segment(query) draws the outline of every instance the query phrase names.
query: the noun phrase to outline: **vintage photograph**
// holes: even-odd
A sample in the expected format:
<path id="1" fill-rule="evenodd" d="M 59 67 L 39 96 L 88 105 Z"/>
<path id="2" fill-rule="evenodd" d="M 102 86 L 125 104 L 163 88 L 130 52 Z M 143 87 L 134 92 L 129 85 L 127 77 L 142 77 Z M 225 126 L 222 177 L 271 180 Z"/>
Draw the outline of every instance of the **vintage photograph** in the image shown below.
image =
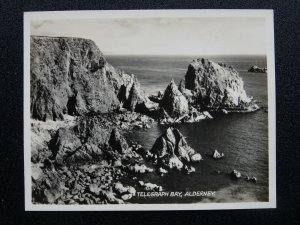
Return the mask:
<path id="1" fill-rule="evenodd" d="M 128 11 L 28 12 L 24 14 L 24 129 L 25 198 L 26 210 L 141 210 L 267 208 L 276 208 L 275 81 L 273 26 L 273 10 L 137 10 Z"/>

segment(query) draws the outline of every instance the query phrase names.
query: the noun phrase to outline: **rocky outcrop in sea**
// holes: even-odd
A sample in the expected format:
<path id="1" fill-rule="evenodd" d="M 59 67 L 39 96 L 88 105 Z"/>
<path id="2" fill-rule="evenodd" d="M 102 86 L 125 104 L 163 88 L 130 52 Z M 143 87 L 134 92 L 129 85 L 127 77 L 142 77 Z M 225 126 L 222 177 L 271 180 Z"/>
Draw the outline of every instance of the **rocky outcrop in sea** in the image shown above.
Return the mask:
<path id="1" fill-rule="evenodd" d="M 191 105 L 187 99 L 178 88 L 173 79 L 165 90 L 163 94 L 159 92 L 158 96 L 151 96 L 149 99 L 154 101 L 158 105 L 156 109 L 156 118 L 158 118 L 158 122 L 162 124 L 187 123 L 197 122 L 203 119 L 212 118 L 210 114 L 206 111 L 202 111 L 198 110 Z"/>
<path id="2" fill-rule="evenodd" d="M 248 69 L 248 72 L 257 73 L 267 73 L 267 68 L 261 68 L 255 65 L 253 66 Z"/>
<path id="3" fill-rule="evenodd" d="M 185 171 L 193 170 L 192 163 L 197 162 L 201 162 L 202 156 L 198 153 L 191 147 L 187 143 L 185 137 L 181 134 L 179 130 L 175 128 L 169 127 L 161 136 L 157 138 L 151 150 L 150 151 L 154 158 L 157 170 L 161 173 L 168 173 L 166 172 L 172 169 L 181 170 L 187 170 Z"/>
<path id="4" fill-rule="evenodd" d="M 188 101 L 178 89 L 177 85 L 175 83 L 173 79 L 169 85 L 168 85 L 160 102 L 160 107 L 171 117 L 177 117 L 181 116 L 185 114 L 189 111 L 188 106 Z"/>
<path id="5" fill-rule="evenodd" d="M 156 115 L 159 119 L 159 123 L 176 123 L 197 122 L 203 119 L 213 118 L 208 111 L 219 112 L 226 115 L 229 112 L 250 112 L 258 110 L 259 107 L 252 98 L 247 95 L 245 90 L 243 81 L 238 72 L 233 67 L 220 63 L 216 63 L 207 59 L 200 58 L 192 61 L 188 67 L 185 77 L 180 82 L 178 86 L 172 80 L 163 93 L 159 92 L 158 95 L 150 96 L 149 99 L 159 105 Z"/>
<path id="6" fill-rule="evenodd" d="M 207 59 L 200 58 L 192 61 L 189 66 L 184 79 L 181 81 L 179 89 L 187 99 L 191 105 L 202 110 L 217 111 L 224 109 L 229 112 L 235 111 L 236 112 L 241 112 L 254 111 L 259 108 L 246 93 L 243 81 L 238 72 L 233 67 L 220 63 L 216 63 Z"/>

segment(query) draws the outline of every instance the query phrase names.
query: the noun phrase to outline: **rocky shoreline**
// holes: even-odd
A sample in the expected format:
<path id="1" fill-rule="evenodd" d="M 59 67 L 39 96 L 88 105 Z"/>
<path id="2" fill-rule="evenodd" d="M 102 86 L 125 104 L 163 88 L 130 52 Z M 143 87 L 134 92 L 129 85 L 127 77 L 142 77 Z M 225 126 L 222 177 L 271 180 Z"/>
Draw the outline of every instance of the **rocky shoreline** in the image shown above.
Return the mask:
<path id="1" fill-rule="evenodd" d="M 220 112 L 224 114 L 231 112 L 250 112 L 260 109 L 257 105 L 245 92 L 242 80 L 233 68 L 224 64 L 218 64 L 206 59 L 196 59 L 188 67 L 187 73 L 178 86 L 172 80 L 163 93 L 153 96 L 147 96 L 142 92 L 137 78 L 122 71 L 117 70 L 107 62 L 103 55 L 93 41 L 79 38 L 41 37 L 31 36 L 31 131 L 32 193 L 32 202 L 46 204 L 120 204 L 128 202 L 134 197 L 137 190 L 146 191 L 161 191 L 164 187 L 137 179 L 137 174 L 152 173 L 163 176 L 173 169 L 189 174 L 196 171 L 192 164 L 201 162 L 202 156 L 187 143 L 186 139 L 179 130 L 171 127 L 167 128 L 163 134 L 157 138 L 151 149 L 145 149 L 138 143 L 129 145 L 121 133 L 126 130 L 143 129 L 149 129 L 155 123 L 165 124 L 188 123 L 198 122 L 204 119 L 212 119 L 210 112 Z"/>
<path id="2" fill-rule="evenodd" d="M 109 129 L 103 119 L 99 122 L 99 117 L 91 118 L 86 119 L 78 118 L 74 126 L 74 118 L 72 123 L 55 126 L 58 121 L 46 126 L 47 122 L 42 122 L 44 127 L 40 127 L 38 122 L 32 124 L 32 133 L 39 137 L 34 136 L 35 140 L 39 139 L 39 141 L 32 142 L 32 189 L 33 203 L 54 204 L 98 204 L 115 203 L 120 204 L 130 200 L 135 194 L 136 190 L 145 191 L 158 190 L 162 190 L 162 187 L 143 180 L 137 180 L 138 174 L 155 173 L 161 176 L 167 173 L 170 169 L 175 169 L 179 171 L 184 171 L 188 174 L 196 170 L 190 165 L 188 165 L 189 161 L 193 162 L 197 162 L 201 160 L 201 155 L 195 152 L 192 148 L 188 146 L 185 139 L 177 129 L 168 128 L 165 134 L 158 138 L 151 151 L 144 149 L 141 145 L 137 144 L 128 145 L 127 142 L 120 133 L 118 128 Z M 131 185 L 125 183 L 129 178 Z M 159 146 L 160 140 L 163 140 L 163 144 Z M 48 132 L 50 139 L 46 134 Z M 166 152 L 162 154 L 165 149 Z"/>

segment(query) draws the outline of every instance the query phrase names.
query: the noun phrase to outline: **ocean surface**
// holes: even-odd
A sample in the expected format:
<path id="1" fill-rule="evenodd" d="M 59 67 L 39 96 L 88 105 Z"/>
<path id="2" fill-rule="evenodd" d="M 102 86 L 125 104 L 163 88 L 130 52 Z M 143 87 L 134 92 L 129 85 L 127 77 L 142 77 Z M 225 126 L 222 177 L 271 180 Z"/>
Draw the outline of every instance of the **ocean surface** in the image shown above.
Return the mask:
<path id="1" fill-rule="evenodd" d="M 163 186 L 165 191 L 176 191 L 185 193 L 189 191 L 215 191 L 215 197 L 191 197 L 187 196 L 179 197 L 154 197 L 150 198 L 137 197 L 133 199 L 133 203 L 174 203 L 203 202 L 243 202 L 268 201 L 269 196 L 268 165 L 268 114 L 263 110 L 251 113 L 233 113 L 226 115 L 214 115 L 214 119 L 201 121 L 197 123 L 172 125 L 180 130 L 187 138 L 188 144 L 201 154 L 204 160 L 194 165 L 196 173 L 188 175 L 176 171 L 160 177 L 155 174 L 142 175 L 144 180 Z M 185 75 L 188 65 L 196 56 L 108 56 L 107 59 L 109 63 L 127 73 L 136 75 L 141 84 L 141 89 L 148 94 L 156 94 L 159 90 L 163 91 L 172 79 L 178 84 Z M 244 82 L 244 86 L 248 95 L 253 96 L 260 106 L 267 107 L 267 74 L 246 72 L 253 64 L 263 68 L 267 66 L 266 56 L 205 56 L 211 60 L 231 65 L 239 72 Z M 151 129 L 143 130 L 136 130 L 125 134 L 127 140 L 137 141 L 150 150 L 156 139 L 169 125 L 154 125 Z M 253 183 L 242 180 L 233 180 L 229 174 L 234 168 L 245 175 L 254 176 L 258 179 L 257 183 Z M 225 154 L 225 158 L 218 160 L 211 159 L 211 155 L 215 149 Z"/>

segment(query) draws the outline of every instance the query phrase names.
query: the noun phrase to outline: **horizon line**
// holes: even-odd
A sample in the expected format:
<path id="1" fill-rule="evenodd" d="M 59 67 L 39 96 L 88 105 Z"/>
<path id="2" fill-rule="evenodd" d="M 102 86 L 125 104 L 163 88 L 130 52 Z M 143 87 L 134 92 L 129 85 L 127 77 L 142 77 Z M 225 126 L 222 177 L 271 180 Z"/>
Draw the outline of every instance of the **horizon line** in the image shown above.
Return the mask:
<path id="1" fill-rule="evenodd" d="M 104 57 L 107 56 L 265 56 L 266 58 L 267 54 L 127 54 L 105 53 L 103 51 Z"/>

